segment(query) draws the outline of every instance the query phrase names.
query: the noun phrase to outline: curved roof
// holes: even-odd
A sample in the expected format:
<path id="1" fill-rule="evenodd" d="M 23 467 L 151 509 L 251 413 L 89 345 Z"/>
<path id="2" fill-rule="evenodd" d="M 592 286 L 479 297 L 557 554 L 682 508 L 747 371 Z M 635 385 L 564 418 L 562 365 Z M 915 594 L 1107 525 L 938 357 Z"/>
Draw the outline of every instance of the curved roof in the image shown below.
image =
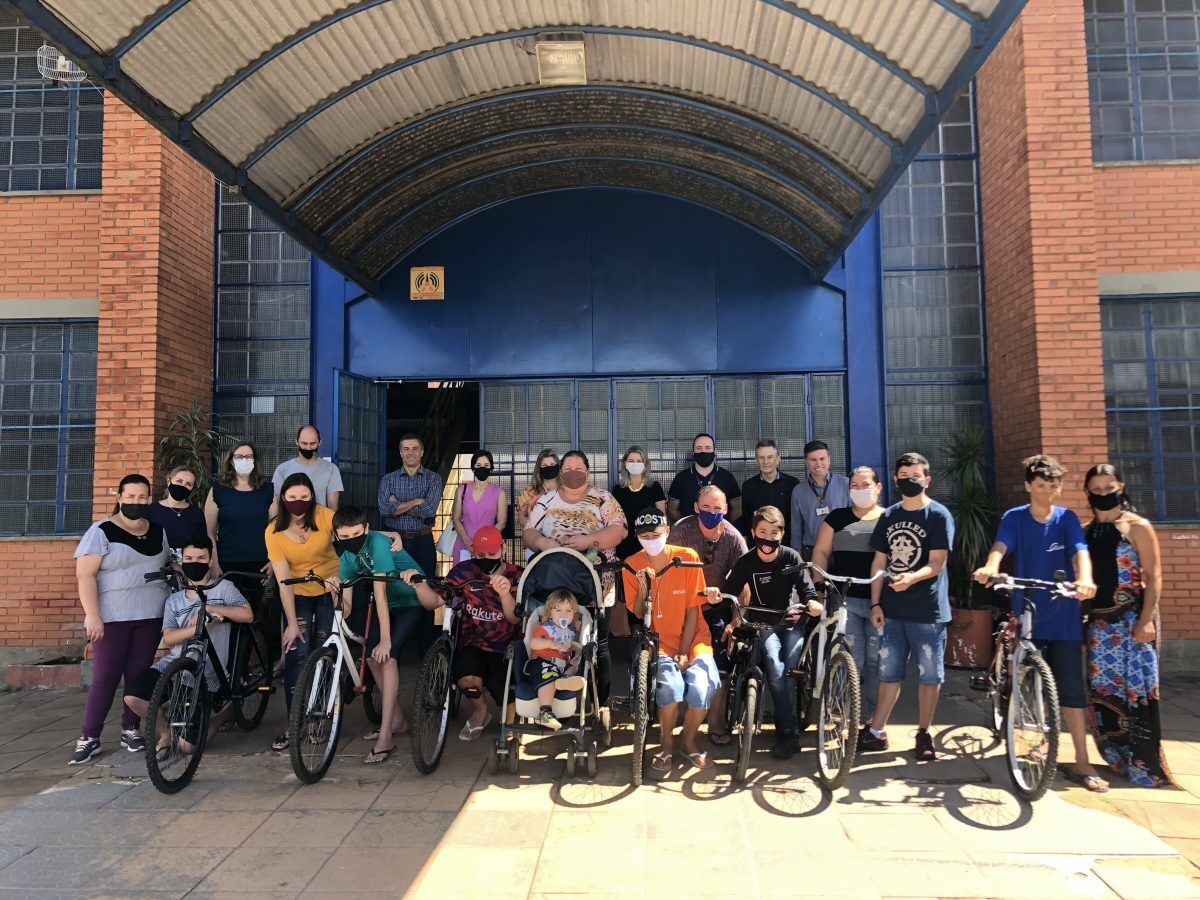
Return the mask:
<path id="1" fill-rule="evenodd" d="M 702 203 L 741 221 L 784 246 L 820 277 L 837 260 L 1022 7 L 1023 0 L 512 0 L 441 3 L 429 0 L 9 0 L 103 82 L 330 263 L 369 289 L 421 241 L 477 209 L 532 192 L 597 185 L 649 190 Z M 581 35 L 586 47 L 587 85 L 543 88 L 532 49 L 540 35 Z"/>

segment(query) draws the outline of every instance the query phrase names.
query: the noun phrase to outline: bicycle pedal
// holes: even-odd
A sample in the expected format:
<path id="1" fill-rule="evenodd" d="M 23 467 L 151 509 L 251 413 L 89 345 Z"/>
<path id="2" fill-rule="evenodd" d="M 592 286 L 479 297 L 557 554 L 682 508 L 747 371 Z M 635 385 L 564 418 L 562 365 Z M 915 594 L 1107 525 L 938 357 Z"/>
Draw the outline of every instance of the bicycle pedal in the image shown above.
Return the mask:
<path id="1" fill-rule="evenodd" d="M 969 684 L 972 690 L 986 693 L 990 688 L 989 680 L 986 674 L 981 673 L 970 676 Z"/>

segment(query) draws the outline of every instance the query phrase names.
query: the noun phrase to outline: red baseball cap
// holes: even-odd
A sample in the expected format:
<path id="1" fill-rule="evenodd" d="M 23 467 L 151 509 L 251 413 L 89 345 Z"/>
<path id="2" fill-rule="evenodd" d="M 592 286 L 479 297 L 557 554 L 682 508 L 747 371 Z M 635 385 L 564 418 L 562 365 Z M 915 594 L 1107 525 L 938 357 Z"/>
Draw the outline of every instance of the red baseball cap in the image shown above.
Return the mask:
<path id="1" fill-rule="evenodd" d="M 503 546 L 503 540 L 500 532 L 495 526 L 484 526 L 477 531 L 473 538 L 472 547 L 473 553 L 478 556 L 482 554 L 499 552 Z"/>

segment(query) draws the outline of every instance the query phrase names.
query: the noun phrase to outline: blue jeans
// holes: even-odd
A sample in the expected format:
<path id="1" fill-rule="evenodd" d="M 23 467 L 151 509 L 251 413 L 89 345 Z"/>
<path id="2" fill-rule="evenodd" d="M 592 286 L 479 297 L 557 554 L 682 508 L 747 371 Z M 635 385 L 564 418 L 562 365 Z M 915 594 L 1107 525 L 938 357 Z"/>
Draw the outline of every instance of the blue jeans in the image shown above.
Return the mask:
<path id="1" fill-rule="evenodd" d="M 682 673 L 675 659 L 665 654 L 660 654 L 658 658 L 655 691 L 656 705 L 661 708 L 684 702 L 691 709 L 708 709 L 720 683 L 720 676 L 712 656 L 707 654 L 697 656 Z"/>
<path id="2" fill-rule="evenodd" d="M 942 623 L 925 623 L 886 618 L 879 654 L 879 681 L 887 683 L 900 683 L 904 681 L 909 657 L 916 657 L 918 671 L 918 683 L 922 685 L 941 685 L 944 681 L 944 656 L 946 644 L 946 625 Z"/>
<path id="3" fill-rule="evenodd" d="M 286 707 L 290 710 L 295 686 L 302 668 L 310 652 L 318 648 L 332 630 L 332 599 L 328 593 L 318 597 L 295 596 L 295 607 L 297 622 L 301 629 L 301 636 L 285 656 L 284 681 Z"/>
<path id="4" fill-rule="evenodd" d="M 857 612 L 853 606 L 848 606 L 847 628 L 844 637 L 845 643 L 858 668 L 861 686 L 863 720 L 870 718 L 874 712 L 878 693 L 879 673 L 879 648 L 882 636 L 882 629 L 877 629 L 871 625 L 869 616 Z"/>
<path id="5" fill-rule="evenodd" d="M 763 653 L 763 661 L 772 697 L 777 731 L 791 735 L 797 734 L 797 724 L 793 699 L 794 679 L 786 673 L 797 667 L 803 646 L 805 627 L 801 622 L 795 625 L 784 625 L 762 632 L 759 640 Z"/>

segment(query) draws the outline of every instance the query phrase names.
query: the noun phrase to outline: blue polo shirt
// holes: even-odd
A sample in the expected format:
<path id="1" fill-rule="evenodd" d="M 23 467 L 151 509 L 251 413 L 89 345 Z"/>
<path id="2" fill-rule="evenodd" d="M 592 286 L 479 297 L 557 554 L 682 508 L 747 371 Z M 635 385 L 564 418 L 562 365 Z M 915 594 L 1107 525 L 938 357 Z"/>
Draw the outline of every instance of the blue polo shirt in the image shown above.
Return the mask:
<path id="1" fill-rule="evenodd" d="M 1019 578 L 1052 580 L 1056 570 L 1066 571 L 1068 581 L 1075 578 L 1073 560 L 1075 553 L 1087 550 L 1086 540 L 1077 516 L 1068 508 L 1053 507 L 1047 523 L 1038 522 L 1030 513 L 1028 504 L 1008 510 L 1002 517 L 995 540 L 1005 546 L 1007 552 L 1015 555 L 1014 575 Z M 1082 622 L 1079 601 L 1038 590 L 1033 593 L 1034 613 L 1033 638 L 1049 640 L 1082 640 Z M 1022 601 L 1021 592 L 1013 591 L 1011 595 L 1013 613 L 1019 613 Z"/>

